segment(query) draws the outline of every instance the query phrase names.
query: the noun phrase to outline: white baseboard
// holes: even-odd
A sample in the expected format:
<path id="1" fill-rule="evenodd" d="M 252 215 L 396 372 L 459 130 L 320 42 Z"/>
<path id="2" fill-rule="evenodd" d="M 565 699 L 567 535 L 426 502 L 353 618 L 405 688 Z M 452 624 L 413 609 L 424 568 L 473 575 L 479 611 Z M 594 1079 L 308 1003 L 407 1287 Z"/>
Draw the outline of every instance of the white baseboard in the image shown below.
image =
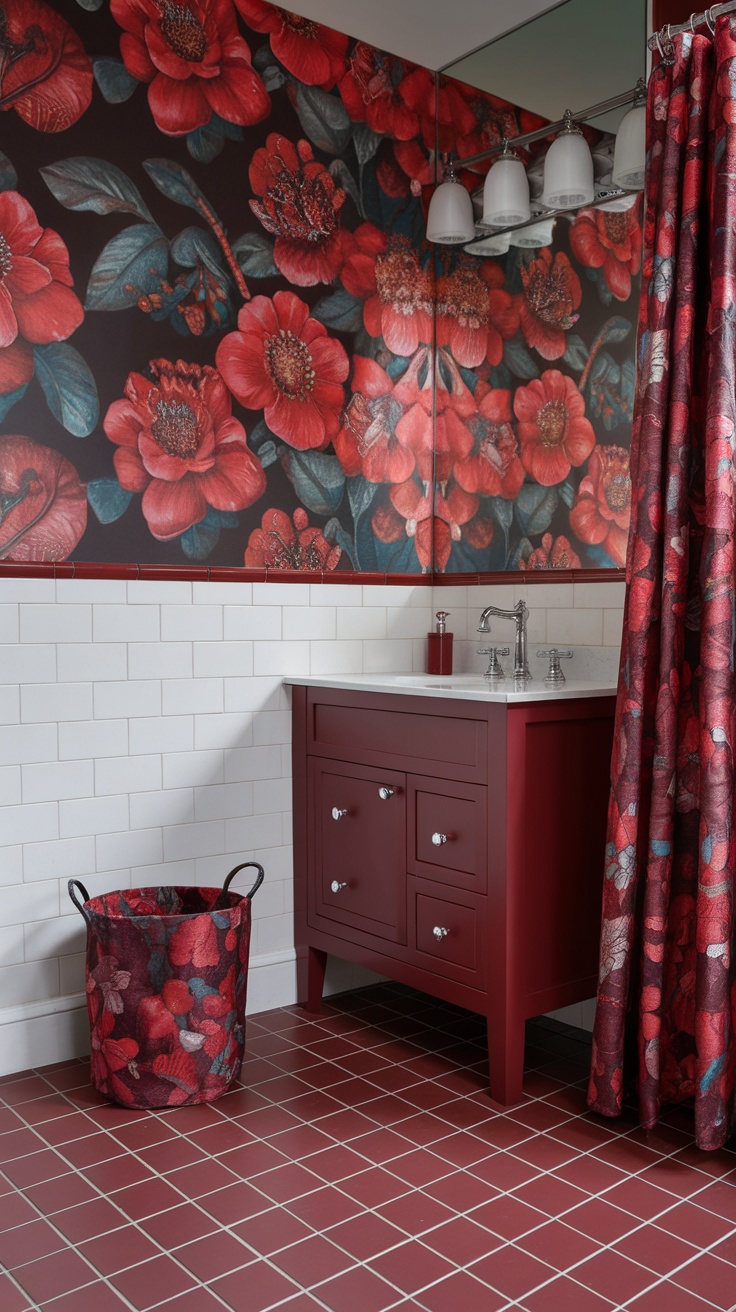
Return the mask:
<path id="1" fill-rule="evenodd" d="M 0 1076 L 85 1056 L 89 1050 L 89 1033 L 85 993 L 76 994 L 0 1009 Z M 283 1006 L 293 1005 L 297 1001 L 296 960 L 294 949 L 250 959 L 248 977 L 247 1014 L 251 1015 Z M 324 994 L 328 995 L 370 984 L 381 978 L 372 972 L 337 959 L 329 959 Z"/>

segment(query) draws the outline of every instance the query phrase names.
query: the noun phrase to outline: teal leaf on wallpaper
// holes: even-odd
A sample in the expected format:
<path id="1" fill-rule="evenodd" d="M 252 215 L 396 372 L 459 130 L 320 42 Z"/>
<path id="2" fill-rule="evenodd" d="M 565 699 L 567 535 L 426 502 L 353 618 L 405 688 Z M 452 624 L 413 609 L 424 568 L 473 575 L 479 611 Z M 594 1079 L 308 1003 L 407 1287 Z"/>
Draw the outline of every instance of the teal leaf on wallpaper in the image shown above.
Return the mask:
<path id="1" fill-rule="evenodd" d="M 363 123 L 353 123 L 352 128 L 352 136 L 358 162 L 361 169 L 377 153 L 382 137 Z"/>
<path id="2" fill-rule="evenodd" d="M 606 431 L 610 432 L 620 427 L 629 427 L 632 422 L 635 387 L 635 365 L 633 359 L 628 359 L 619 367 L 607 351 L 602 351 L 595 360 L 588 383 L 587 409 L 592 417 L 601 420 Z"/>
<path id="3" fill-rule="evenodd" d="M 208 127 L 202 127 L 187 133 L 186 142 L 187 149 L 192 158 L 199 163 L 210 163 L 219 156 L 223 149 L 225 142 L 223 137 L 215 132 L 211 132 Z"/>
<path id="4" fill-rule="evenodd" d="M 354 523 L 357 525 L 359 520 L 363 517 L 374 501 L 379 485 L 369 482 L 361 474 L 347 479 L 348 498 Z"/>
<path id="5" fill-rule="evenodd" d="M 27 384 L 10 393 L 0 396 L 0 421 L 2 421 L 9 412 L 12 407 L 22 398 L 27 389 Z"/>
<path id="6" fill-rule="evenodd" d="M 310 141 L 320 150 L 328 154 L 339 155 L 344 151 L 351 137 L 351 122 L 346 109 L 340 99 L 315 86 L 308 86 L 300 82 L 296 82 L 296 110 L 303 130 Z"/>
<path id="7" fill-rule="evenodd" d="M 300 502 L 310 512 L 323 516 L 334 515 L 342 502 L 345 484 L 345 476 L 337 456 L 310 450 L 303 451 L 287 450 L 281 455 L 282 463 Z"/>
<path id="8" fill-rule="evenodd" d="M 514 511 L 514 502 L 499 496 L 487 498 L 487 506 L 490 513 L 493 518 L 503 531 L 505 536 L 507 537 L 512 524 Z"/>
<path id="9" fill-rule="evenodd" d="M 261 465 L 264 469 L 275 463 L 278 458 L 278 451 L 274 440 L 267 440 L 257 449 L 257 457 Z"/>
<path id="10" fill-rule="evenodd" d="M 510 570 L 518 569 L 520 561 L 528 559 L 532 552 L 533 548 L 531 543 L 526 537 L 522 537 L 517 543 L 509 558 L 507 568 Z"/>
<path id="11" fill-rule="evenodd" d="M 196 268 L 198 264 L 204 265 L 226 288 L 231 276 L 224 261 L 221 249 L 213 235 L 207 230 L 194 227 L 186 227 L 170 243 L 170 254 L 177 264 L 183 268 Z"/>
<path id="12" fill-rule="evenodd" d="M 511 389 L 513 381 L 511 373 L 507 366 L 502 364 L 491 369 L 489 381 L 492 388 Z"/>
<path id="13" fill-rule="evenodd" d="M 250 232 L 242 235 L 232 243 L 232 250 L 244 275 L 253 278 L 265 278 L 279 275 L 273 259 L 273 243 L 264 234 L 256 232 Z"/>
<path id="14" fill-rule="evenodd" d="M 93 61 L 93 68 L 95 79 L 105 100 L 111 104 L 118 104 L 126 102 L 140 85 L 139 81 L 129 73 L 122 61 L 112 58 L 99 57 Z"/>
<path id="15" fill-rule="evenodd" d="M 632 325 L 630 321 L 620 316 L 615 316 L 607 321 L 601 330 L 599 337 L 600 343 L 613 344 L 618 344 L 624 342 L 628 337 L 631 331 Z"/>
<path id="16" fill-rule="evenodd" d="M 212 211 L 202 192 L 188 171 L 175 161 L 164 159 L 151 159 L 143 161 L 143 166 L 154 184 L 162 194 L 176 203 L 194 209 L 201 214 L 203 206 L 206 210 Z"/>
<path id="17" fill-rule="evenodd" d="M 287 79 L 283 70 L 274 64 L 269 64 L 263 71 L 261 75 L 261 79 L 267 92 L 271 93 L 281 88 L 286 83 Z"/>
<path id="18" fill-rule="evenodd" d="M 517 335 L 516 337 L 504 343 L 503 356 L 503 362 L 514 377 L 527 381 L 538 378 L 540 374 L 539 366 L 524 344 L 521 336 Z"/>
<path id="19" fill-rule="evenodd" d="M 558 486 L 559 495 L 564 504 L 570 509 L 573 505 L 575 494 L 575 487 L 569 479 L 562 484 Z"/>
<path id="20" fill-rule="evenodd" d="M 0 151 L 0 191 L 13 190 L 17 187 L 18 178 L 14 167 L 8 158 Z"/>
<path id="21" fill-rule="evenodd" d="M 364 218 L 360 188 L 345 162 L 341 159 L 334 159 L 328 167 L 328 171 L 338 185 L 345 191 L 347 196 L 352 200 L 359 215 Z"/>
<path id="22" fill-rule="evenodd" d="M 84 309 L 106 311 L 121 310 L 135 305 L 142 294 L 159 291 L 168 271 L 169 243 L 159 228 L 152 224 L 129 226 L 108 242 L 95 263 L 90 276 Z"/>
<path id="23" fill-rule="evenodd" d="M 566 350 L 563 357 L 563 361 L 569 368 L 578 372 L 582 372 L 588 360 L 589 353 L 584 341 L 578 335 L 570 333 L 567 337 L 566 342 Z"/>
<path id="24" fill-rule="evenodd" d="M 34 347 L 35 372 L 53 416 L 68 432 L 77 437 L 86 437 L 95 429 L 99 415 L 99 402 L 96 384 L 90 369 L 77 350 L 66 342 L 56 342 Z"/>
<path id="25" fill-rule="evenodd" d="M 311 315 L 330 329 L 345 332 L 356 332 L 363 324 L 363 302 L 344 289 L 338 289 L 332 293 L 320 299 L 312 309 Z"/>
<path id="26" fill-rule="evenodd" d="M 589 268 L 586 271 L 586 275 L 589 280 L 596 285 L 599 297 L 603 305 L 609 306 L 613 299 L 612 293 L 606 281 L 601 269 Z"/>
<path id="27" fill-rule="evenodd" d="M 90 481 L 87 485 L 87 499 L 98 520 L 102 524 L 108 524 L 116 521 L 122 516 L 132 500 L 133 493 L 122 488 L 117 478 L 103 478 Z"/>
<path id="28" fill-rule="evenodd" d="M 348 559 L 351 566 L 355 569 L 355 545 L 353 537 L 343 527 L 337 518 L 332 518 L 324 525 L 323 534 L 328 541 L 333 541 L 341 547 L 343 553 Z"/>
<path id="29" fill-rule="evenodd" d="M 55 162 L 40 169 L 40 173 L 53 195 L 65 208 L 76 211 L 90 211 L 103 215 L 114 213 L 131 213 L 146 221 L 152 221 L 152 216 L 137 188 L 124 171 L 108 161 L 88 156 L 78 156 Z"/>
<path id="30" fill-rule="evenodd" d="M 392 355 L 386 367 L 386 372 L 393 382 L 399 379 L 406 371 L 412 358 Z"/>
<path id="31" fill-rule="evenodd" d="M 204 560 L 211 552 L 219 540 L 221 528 L 234 528 L 238 526 L 238 517 L 235 513 L 218 511 L 210 507 L 205 517 L 182 534 L 180 539 L 183 552 L 189 559 L 198 560 Z"/>
<path id="32" fill-rule="evenodd" d="M 556 487 L 547 487 L 534 483 L 525 483 L 520 490 L 515 502 L 515 511 L 517 520 L 524 535 L 529 537 L 543 533 L 549 528 L 559 501 L 558 493 Z"/>

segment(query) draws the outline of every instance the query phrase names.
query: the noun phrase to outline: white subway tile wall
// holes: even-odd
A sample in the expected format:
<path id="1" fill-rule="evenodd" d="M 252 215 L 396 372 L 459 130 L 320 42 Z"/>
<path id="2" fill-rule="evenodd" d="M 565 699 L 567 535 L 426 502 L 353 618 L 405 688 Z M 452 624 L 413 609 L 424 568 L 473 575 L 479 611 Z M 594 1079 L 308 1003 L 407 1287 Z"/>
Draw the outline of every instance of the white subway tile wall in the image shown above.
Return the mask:
<path id="1" fill-rule="evenodd" d="M 456 634 L 456 671 L 483 671 L 476 617 L 487 603 L 509 607 L 523 596 L 530 608 L 531 665 L 537 668 L 536 648 L 549 642 L 576 648 L 575 669 L 595 674 L 617 672 L 624 589 L 619 583 L 463 587 L 386 586 L 6 579 L 0 581 L 0 867 L 0 1017 L 31 1003 L 34 1018 L 61 996 L 79 993 L 84 988 L 83 923 L 67 898 L 67 878 L 79 877 L 93 895 L 118 887 L 166 883 L 219 883 L 233 865 L 253 858 L 264 865 L 268 880 L 254 902 L 251 965 L 292 954 L 290 695 L 281 682 L 283 675 L 423 670 L 428 632 L 437 608 L 451 611 L 448 627 Z M 506 645 L 513 637 L 510 625 L 494 620 L 493 636 Z M 284 1002 L 258 990 L 260 1008 Z M 245 870 L 234 885 L 243 891 L 251 883 Z"/>

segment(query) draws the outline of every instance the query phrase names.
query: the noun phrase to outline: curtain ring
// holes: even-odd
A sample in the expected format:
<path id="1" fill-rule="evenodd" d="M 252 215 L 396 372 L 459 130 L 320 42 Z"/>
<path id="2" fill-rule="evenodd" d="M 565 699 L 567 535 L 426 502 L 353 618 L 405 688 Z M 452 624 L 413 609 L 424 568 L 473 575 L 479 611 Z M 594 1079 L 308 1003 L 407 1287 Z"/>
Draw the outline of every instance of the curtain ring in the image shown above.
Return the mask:
<path id="1" fill-rule="evenodd" d="M 711 35 L 715 35 L 715 21 L 713 15 L 713 10 L 714 6 L 712 6 L 704 12 L 705 21 L 710 31 Z"/>
<path id="2" fill-rule="evenodd" d="M 671 26 L 669 23 L 668 26 L 655 34 L 655 39 L 662 63 L 670 67 L 674 62 L 674 49 L 669 32 Z"/>

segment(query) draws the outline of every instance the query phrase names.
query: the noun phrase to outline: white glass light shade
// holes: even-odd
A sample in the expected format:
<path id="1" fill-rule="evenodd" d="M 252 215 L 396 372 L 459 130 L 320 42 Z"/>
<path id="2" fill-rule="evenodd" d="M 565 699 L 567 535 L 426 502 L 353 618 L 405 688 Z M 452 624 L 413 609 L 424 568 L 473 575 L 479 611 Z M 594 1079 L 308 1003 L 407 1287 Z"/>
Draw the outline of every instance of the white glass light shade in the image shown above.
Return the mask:
<path id="1" fill-rule="evenodd" d="M 596 204 L 595 208 L 605 211 L 614 212 L 624 212 L 632 208 L 638 198 L 636 194 L 627 194 L 608 201 Z"/>
<path id="2" fill-rule="evenodd" d="M 527 221 L 530 216 L 530 196 L 529 185 L 523 163 L 519 158 L 511 154 L 504 154 L 493 163 L 486 177 L 484 188 L 482 224 L 489 226 L 506 227 Z"/>
<path id="3" fill-rule="evenodd" d="M 553 217 L 537 222 L 510 234 L 512 245 L 518 248 L 531 248 L 538 249 L 552 244 L 554 227 L 556 221 Z"/>
<path id="4" fill-rule="evenodd" d="M 547 153 L 544 170 L 543 204 L 554 209 L 567 209 L 588 204 L 594 199 L 594 166 L 590 150 L 582 133 L 574 129 L 564 129 L 552 143 Z"/>
<path id="5" fill-rule="evenodd" d="M 428 213 L 426 237 L 428 241 L 439 244 L 454 245 L 467 243 L 473 239 L 475 231 L 471 196 L 464 186 L 456 180 L 446 180 L 436 188 L 431 199 Z"/>
<path id="6" fill-rule="evenodd" d="M 621 123 L 616 137 L 612 175 L 613 185 L 617 187 L 640 190 L 644 188 L 646 152 L 646 105 L 634 105 L 625 116 Z"/>
<path id="7" fill-rule="evenodd" d="M 501 232 L 486 236 L 481 240 L 477 240 L 465 248 L 470 254 L 478 256 L 495 256 L 507 254 L 511 243 L 511 234 L 507 232 Z"/>

